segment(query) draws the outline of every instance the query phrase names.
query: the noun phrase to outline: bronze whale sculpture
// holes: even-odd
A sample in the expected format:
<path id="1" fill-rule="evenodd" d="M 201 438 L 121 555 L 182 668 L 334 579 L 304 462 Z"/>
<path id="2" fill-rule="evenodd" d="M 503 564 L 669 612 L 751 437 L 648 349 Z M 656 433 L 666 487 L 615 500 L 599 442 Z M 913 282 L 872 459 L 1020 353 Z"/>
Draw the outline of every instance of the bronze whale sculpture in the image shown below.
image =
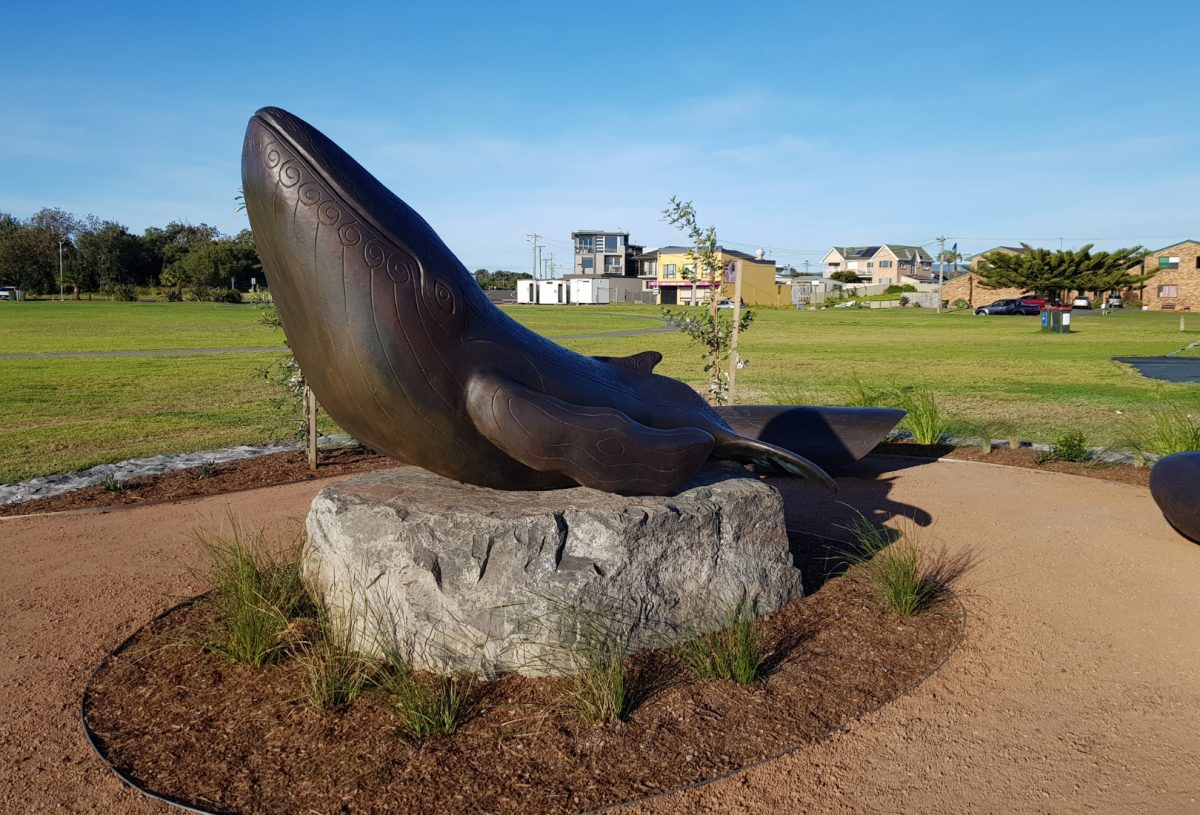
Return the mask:
<path id="1" fill-rule="evenodd" d="M 580 485 L 618 493 L 670 494 L 694 476 L 710 457 L 755 464 L 765 469 L 808 477 L 835 488 L 826 471 L 792 450 L 740 434 L 689 385 L 651 372 L 662 356 L 653 350 L 623 358 L 589 357 L 572 352 L 521 326 L 495 307 L 429 225 L 331 140 L 302 120 L 279 108 L 264 108 L 251 117 L 244 140 L 242 170 L 246 207 L 268 282 L 293 353 L 319 401 L 337 423 L 359 441 L 387 455 L 459 481 L 507 490 L 543 490 Z M 876 440 L 904 414 L 896 412 Z"/>
<path id="2" fill-rule="evenodd" d="M 1200 451 L 1188 451 L 1165 456 L 1155 463 L 1151 471 L 1149 485 L 1152 496 L 1166 519 L 1180 534 L 1194 542 L 1200 543 Z"/>

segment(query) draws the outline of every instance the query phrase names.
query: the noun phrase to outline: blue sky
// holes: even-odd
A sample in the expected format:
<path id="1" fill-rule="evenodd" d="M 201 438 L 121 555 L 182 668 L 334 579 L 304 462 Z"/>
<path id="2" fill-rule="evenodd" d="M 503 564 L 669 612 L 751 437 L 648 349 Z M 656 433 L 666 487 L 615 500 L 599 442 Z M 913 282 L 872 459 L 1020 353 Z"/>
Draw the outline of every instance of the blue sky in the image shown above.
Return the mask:
<path id="1" fill-rule="evenodd" d="M 468 267 L 530 269 L 529 232 L 546 235 L 560 262 L 569 259 L 572 229 L 621 227 L 650 247 L 681 240 L 659 215 L 673 194 L 696 203 L 702 222 L 716 224 L 722 242 L 740 248 L 766 247 L 783 264 L 817 260 L 832 244 L 926 243 L 943 233 L 968 252 L 1023 240 L 1042 245 L 1159 246 L 1200 233 L 1200 9 L 1196 3 L 840 3 L 808 8 L 802 3 L 520 3 L 270 4 L 10 3 L 0 15 L 0 210 L 24 218 L 46 205 L 117 220 L 136 232 L 174 220 L 206 222 L 233 233 L 247 224 L 235 209 L 242 133 L 249 115 L 264 104 L 285 107 L 323 130 L 425 216 Z"/>

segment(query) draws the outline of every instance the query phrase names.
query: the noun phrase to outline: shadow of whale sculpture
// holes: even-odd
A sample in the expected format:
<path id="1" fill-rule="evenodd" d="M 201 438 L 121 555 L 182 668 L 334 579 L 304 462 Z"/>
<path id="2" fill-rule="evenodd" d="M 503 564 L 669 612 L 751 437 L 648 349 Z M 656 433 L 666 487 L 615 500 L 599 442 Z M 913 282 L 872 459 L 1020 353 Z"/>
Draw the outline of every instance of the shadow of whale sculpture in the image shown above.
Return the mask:
<path id="1" fill-rule="evenodd" d="M 1191 451 L 1165 456 L 1154 464 L 1150 477 L 1150 488 L 1151 494 L 1167 521 L 1181 534 L 1194 542 L 1200 543 L 1200 451 Z"/>
<path id="2" fill-rule="evenodd" d="M 672 494 L 714 457 L 813 479 L 835 490 L 829 474 L 802 454 L 803 444 L 776 444 L 759 435 L 771 422 L 749 417 L 743 434 L 685 383 L 652 373 L 662 356 L 652 350 L 624 358 L 582 356 L 521 326 L 495 307 L 429 225 L 331 140 L 302 120 L 279 108 L 262 108 L 250 119 L 243 146 L 242 169 L 245 203 L 272 296 L 294 355 L 322 406 L 353 437 L 384 454 L 459 481 L 508 490 L 552 489 L 580 485 L 623 494 Z M 886 410 L 860 423 L 871 448 L 904 414 Z M 830 439 L 828 429 L 813 449 L 861 449 L 863 440 Z M 807 427 L 821 425 L 807 414 Z"/>

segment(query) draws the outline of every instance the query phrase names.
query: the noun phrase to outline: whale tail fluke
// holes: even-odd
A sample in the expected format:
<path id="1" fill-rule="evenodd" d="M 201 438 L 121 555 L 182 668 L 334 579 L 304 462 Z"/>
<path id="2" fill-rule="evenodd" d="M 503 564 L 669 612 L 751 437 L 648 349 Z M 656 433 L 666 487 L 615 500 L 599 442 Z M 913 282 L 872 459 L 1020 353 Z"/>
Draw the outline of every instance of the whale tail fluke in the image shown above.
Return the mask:
<path id="1" fill-rule="evenodd" d="M 761 472 L 785 473 L 810 479 L 819 483 L 831 492 L 836 493 L 838 489 L 836 482 L 825 470 L 804 457 L 785 449 L 760 440 L 730 434 L 718 436 L 712 454 L 714 458 L 731 460 L 746 464 L 752 464 Z"/>

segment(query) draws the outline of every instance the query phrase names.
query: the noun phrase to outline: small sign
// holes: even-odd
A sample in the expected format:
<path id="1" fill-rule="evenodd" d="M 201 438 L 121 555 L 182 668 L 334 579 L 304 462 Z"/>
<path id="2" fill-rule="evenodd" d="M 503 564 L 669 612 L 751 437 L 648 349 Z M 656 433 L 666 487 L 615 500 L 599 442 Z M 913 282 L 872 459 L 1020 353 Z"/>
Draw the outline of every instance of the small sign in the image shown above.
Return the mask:
<path id="1" fill-rule="evenodd" d="M 725 267 L 724 280 L 725 283 L 732 283 L 736 281 L 737 265 L 737 261 L 730 261 Z"/>

